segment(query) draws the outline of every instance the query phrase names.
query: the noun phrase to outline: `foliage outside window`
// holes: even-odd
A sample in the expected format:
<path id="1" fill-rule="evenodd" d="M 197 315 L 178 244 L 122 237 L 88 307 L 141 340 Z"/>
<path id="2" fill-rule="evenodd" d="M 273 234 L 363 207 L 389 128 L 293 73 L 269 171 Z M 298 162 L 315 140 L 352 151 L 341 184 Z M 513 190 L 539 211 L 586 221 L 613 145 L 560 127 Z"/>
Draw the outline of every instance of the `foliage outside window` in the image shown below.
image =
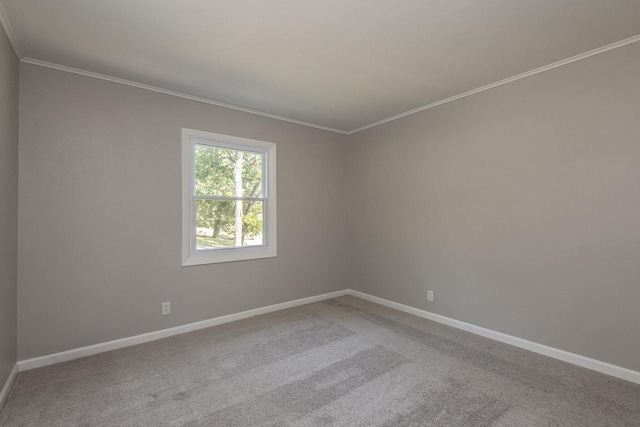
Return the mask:
<path id="1" fill-rule="evenodd" d="M 183 129 L 183 249 L 183 265 L 192 265 L 269 257 L 276 256 L 275 144 L 261 141 Z"/>

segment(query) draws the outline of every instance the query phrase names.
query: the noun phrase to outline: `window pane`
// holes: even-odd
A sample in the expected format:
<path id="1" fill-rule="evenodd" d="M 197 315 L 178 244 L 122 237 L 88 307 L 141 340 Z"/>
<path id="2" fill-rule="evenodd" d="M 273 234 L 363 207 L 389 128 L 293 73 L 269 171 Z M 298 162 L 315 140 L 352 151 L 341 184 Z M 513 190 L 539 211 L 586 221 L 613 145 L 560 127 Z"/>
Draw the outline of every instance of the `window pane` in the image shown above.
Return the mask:
<path id="1" fill-rule="evenodd" d="M 243 223 L 244 235 L 243 246 L 256 246 L 263 245 L 263 232 L 264 228 L 263 223 L 264 216 L 263 211 L 263 201 L 243 201 Z"/>
<path id="2" fill-rule="evenodd" d="M 227 247 L 256 246 L 263 245 L 263 201 L 255 201 L 196 200 L 196 250 L 204 250 Z"/>
<path id="3" fill-rule="evenodd" d="M 195 149 L 195 195 L 202 195 L 237 197 L 262 197 L 262 168 L 264 157 L 262 153 L 235 150 L 196 144 Z"/>

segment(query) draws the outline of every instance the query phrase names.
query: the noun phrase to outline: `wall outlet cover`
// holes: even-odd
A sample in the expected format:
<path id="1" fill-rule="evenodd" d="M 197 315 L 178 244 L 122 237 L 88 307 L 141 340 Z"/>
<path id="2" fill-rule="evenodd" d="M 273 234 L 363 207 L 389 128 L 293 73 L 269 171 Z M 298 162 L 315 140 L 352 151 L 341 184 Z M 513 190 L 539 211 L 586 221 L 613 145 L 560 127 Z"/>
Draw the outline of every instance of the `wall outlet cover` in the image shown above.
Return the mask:
<path id="1" fill-rule="evenodd" d="M 162 304 L 162 314 L 163 316 L 171 314 L 170 313 L 170 302 L 165 302 L 163 303 Z"/>

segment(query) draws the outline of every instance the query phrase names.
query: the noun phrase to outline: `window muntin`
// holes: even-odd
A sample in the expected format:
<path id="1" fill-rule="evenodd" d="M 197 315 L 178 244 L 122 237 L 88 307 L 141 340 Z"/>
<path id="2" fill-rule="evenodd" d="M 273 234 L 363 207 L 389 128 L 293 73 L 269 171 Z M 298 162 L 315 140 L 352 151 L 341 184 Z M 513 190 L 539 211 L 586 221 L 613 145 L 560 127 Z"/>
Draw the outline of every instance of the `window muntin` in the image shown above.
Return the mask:
<path id="1" fill-rule="evenodd" d="M 267 142 L 183 129 L 183 193 L 183 225 L 183 265 L 191 265 L 270 257 L 276 256 L 276 249 L 275 152 L 275 144 Z"/>

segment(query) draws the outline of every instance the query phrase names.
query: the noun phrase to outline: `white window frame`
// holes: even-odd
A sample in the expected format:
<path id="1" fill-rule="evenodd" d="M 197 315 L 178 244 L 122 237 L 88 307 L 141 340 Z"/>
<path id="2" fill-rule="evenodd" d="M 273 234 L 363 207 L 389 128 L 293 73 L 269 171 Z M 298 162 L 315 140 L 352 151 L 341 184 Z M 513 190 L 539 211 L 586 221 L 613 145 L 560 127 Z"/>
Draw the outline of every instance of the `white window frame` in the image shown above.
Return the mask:
<path id="1" fill-rule="evenodd" d="M 182 266 L 189 266 L 246 260 L 277 257 L 277 225 L 276 144 L 269 142 L 183 128 L 182 133 L 182 179 L 183 183 L 182 196 Z M 264 154 L 263 171 L 263 177 L 265 185 L 263 189 L 263 245 L 257 246 L 218 248 L 207 250 L 196 250 L 195 169 L 194 160 L 195 144 L 205 145 L 236 150 L 258 152 Z"/>

